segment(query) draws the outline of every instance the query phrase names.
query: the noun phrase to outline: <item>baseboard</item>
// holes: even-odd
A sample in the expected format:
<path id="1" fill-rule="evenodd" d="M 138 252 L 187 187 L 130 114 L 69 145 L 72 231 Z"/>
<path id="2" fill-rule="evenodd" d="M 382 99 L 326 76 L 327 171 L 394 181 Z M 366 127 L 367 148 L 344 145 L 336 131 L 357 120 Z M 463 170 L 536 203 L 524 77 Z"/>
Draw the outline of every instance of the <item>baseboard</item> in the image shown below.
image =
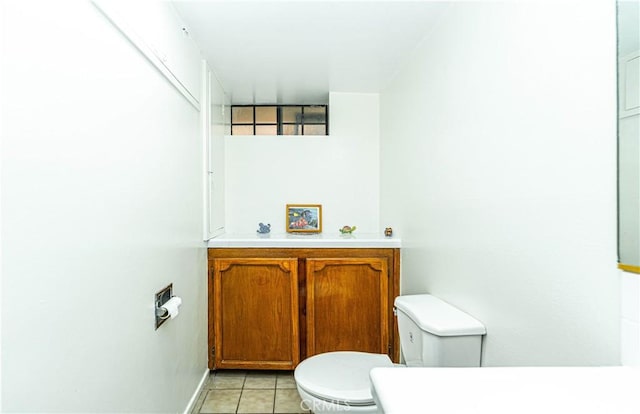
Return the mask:
<path id="1" fill-rule="evenodd" d="M 184 414 L 190 414 L 193 409 L 204 386 L 207 380 L 210 373 L 209 369 L 206 369 L 196 389 L 188 403 L 183 413 Z"/>

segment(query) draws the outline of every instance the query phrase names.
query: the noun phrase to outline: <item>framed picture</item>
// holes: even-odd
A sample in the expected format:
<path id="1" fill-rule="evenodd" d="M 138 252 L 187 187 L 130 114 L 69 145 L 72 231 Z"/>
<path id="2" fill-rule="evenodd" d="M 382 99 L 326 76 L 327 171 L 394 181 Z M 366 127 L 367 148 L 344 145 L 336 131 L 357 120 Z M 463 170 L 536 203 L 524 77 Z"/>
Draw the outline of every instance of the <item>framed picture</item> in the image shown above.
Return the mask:
<path id="1" fill-rule="evenodd" d="M 287 232 L 295 232 L 318 233 L 322 232 L 322 206 L 318 204 L 286 204 L 286 224 Z"/>

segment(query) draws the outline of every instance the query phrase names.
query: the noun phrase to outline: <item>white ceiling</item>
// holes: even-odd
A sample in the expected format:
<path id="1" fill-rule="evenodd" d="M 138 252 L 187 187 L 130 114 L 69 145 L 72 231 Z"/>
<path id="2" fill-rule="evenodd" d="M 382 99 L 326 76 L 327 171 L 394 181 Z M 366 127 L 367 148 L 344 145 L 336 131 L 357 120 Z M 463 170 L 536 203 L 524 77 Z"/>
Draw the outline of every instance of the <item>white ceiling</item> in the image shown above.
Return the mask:
<path id="1" fill-rule="evenodd" d="M 183 1 L 173 2 L 190 34 L 217 75 L 234 104 L 297 103 L 327 103 L 329 91 L 348 92 L 379 92 L 391 78 L 401 64 L 436 22 L 446 4 L 432 1 L 338 1 L 334 0 L 260 1 L 231 0 Z"/>

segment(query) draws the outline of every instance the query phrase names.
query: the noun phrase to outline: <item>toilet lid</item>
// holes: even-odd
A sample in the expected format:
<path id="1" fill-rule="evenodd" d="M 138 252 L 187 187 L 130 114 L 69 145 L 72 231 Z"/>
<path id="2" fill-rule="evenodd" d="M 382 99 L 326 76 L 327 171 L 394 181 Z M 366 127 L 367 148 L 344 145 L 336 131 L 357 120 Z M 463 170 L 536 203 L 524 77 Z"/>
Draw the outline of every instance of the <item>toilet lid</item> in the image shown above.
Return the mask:
<path id="1" fill-rule="evenodd" d="M 420 294 L 416 295 L 397 296 L 394 303 L 398 310 L 402 312 L 406 315 L 417 325 L 424 330 L 438 336 L 451 336 L 482 335 L 486 334 L 486 328 L 482 323 L 473 317 L 438 298 L 428 294 Z"/>
<path id="2" fill-rule="evenodd" d="M 371 385 L 369 374 L 373 367 L 393 367 L 393 363 L 387 355 L 359 352 L 343 351 L 319 354 L 311 357 L 298 364 L 294 374 L 297 385 L 310 394 L 324 400 L 340 404 L 359 405 L 373 405 L 374 403 L 371 393 Z"/>

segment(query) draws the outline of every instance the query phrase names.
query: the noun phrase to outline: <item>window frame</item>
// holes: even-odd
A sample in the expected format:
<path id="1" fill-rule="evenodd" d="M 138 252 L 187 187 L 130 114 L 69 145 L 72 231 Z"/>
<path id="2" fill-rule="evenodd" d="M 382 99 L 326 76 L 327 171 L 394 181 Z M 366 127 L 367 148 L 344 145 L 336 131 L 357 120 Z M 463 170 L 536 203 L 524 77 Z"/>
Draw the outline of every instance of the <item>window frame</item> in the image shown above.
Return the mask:
<path id="1" fill-rule="evenodd" d="M 242 136 L 247 136 L 247 134 L 233 134 L 233 126 L 241 126 L 252 127 L 253 132 L 251 136 L 329 136 L 329 109 L 327 104 L 289 104 L 285 105 L 271 104 L 264 104 L 262 105 L 231 105 L 231 135 Z M 256 122 L 256 108 L 261 107 L 276 107 L 276 123 L 272 123 Z M 317 108 L 319 107 L 324 108 L 324 122 L 313 122 L 305 121 L 304 113 L 306 108 Z M 252 123 L 238 123 L 234 122 L 234 108 L 252 108 Z M 296 107 L 301 108 L 301 123 L 293 122 L 285 122 L 283 118 L 283 108 Z M 323 125 L 325 128 L 325 133 L 320 135 L 316 134 L 304 134 L 304 125 Z M 272 135 L 256 134 L 256 127 L 263 126 L 273 126 L 276 125 L 276 134 Z M 287 125 L 298 125 L 301 129 L 302 133 L 298 134 L 283 134 L 283 127 Z"/>

